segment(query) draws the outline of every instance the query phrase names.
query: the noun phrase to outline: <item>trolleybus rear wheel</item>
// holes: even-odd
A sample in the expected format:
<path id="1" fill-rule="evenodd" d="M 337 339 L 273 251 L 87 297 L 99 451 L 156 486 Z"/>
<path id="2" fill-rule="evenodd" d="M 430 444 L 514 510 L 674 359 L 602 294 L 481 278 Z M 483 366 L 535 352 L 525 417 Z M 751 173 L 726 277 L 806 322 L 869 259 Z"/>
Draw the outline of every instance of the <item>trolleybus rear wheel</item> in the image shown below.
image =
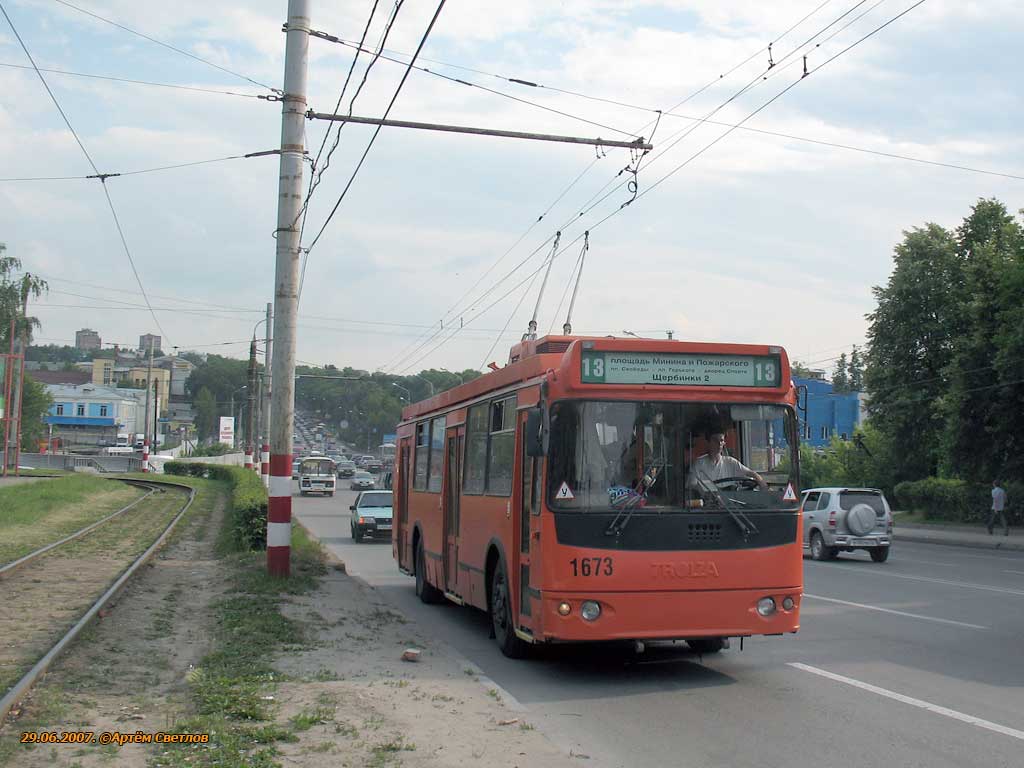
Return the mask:
<path id="1" fill-rule="evenodd" d="M 415 556 L 415 591 L 423 603 L 430 604 L 434 604 L 440 602 L 443 596 L 439 590 L 428 582 L 426 578 L 425 559 L 425 554 L 422 539 L 417 541 Z"/>

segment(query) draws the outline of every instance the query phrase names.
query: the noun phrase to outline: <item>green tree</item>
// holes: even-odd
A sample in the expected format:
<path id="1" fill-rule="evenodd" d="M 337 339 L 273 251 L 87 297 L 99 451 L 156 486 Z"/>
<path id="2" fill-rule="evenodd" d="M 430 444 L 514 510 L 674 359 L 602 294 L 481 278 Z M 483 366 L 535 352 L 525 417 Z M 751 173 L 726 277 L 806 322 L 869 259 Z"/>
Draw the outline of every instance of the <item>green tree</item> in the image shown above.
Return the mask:
<path id="1" fill-rule="evenodd" d="M 193 407 L 195 415 L 194 421 L 200 440 L 212 437 L 219 433 L 218 411 L 216 399 L 210 389 L 203 386 L 193 400 Z"/>
<path id="2" fill-rule="evenodd" d="M 24 316 L 22 312 L 26 299 L 37 298 L 47 289 L 47 282 L 30 274 L 18 275 L 22 267 L 21 261 L 14 257 L 5 255 L 6 245 L 0 242 L 0 349 L 10 349 L 12 321 L 16 339 L 24 330 L 31 341 L 32 332 L 41 325 L 39 320 L 32 316 Z"/>
<path id="3" fill-rule="evenodd" d="M 38 382 L 26 372 L 22 397 L 21 445 L 23 451 L 30 452 L 37 450 L 38 441 L 46 437 L 46 427 L 43 422 L 43 418 L 47 413 L 53 401 L 51 396 L 44 385 Z"/>
<path id="4" fill-rule="evenodd" d="M 1008 427 L 1013 414 L 1020 410 L 1020 385 L 990 386 L 1015 381 L 1004 376 L 997 359 L 1012 364 L 1009 354 L 997 355 L 997 347 L 1009 341 L 1003 323 L 1014 316 L 1022 298 L 999 289 L 1008 283 L 1007 277 L 1020 269 L 1024 242 L 1021 227 L 1007 211 L 1003 204 L 995 200 L 979 200 L 957 231 L 957 252 L 963 264 L 964 332 L 953 338 L 953 354 L 948 369 L 948 392 L 939 402 L 946 419 L 944 469 L 947 474 L 975 481 L 987 480 L 1004 471 L 1006 458 L 1016 449 L 1017 433 Z"/>
<path id="5" fill-rule="evenodd" d="M 844 393 L 849 391 L 849 385 L 847 369 L 848 367 L 846 354 L 842 353 L 837 360 L 835 369 L 832 378 L 833 391 L 836 393 Z"/>
<path id="6" fill-rule="evenodd" d="M 955 340 L 963 331 L 963 264 L 953 235 L 935 223 L 903 233 L 905 238 L 895 249 L 893 270 L 886 286 L 873 288 L 877 303 L 877 309 L 869 315 L 869 345 L 864 374 L 864 385 L 870 396 L 868 407 L 872 422 L 888 443 L 906 447 L 892 457 L 896 480 L 917 479 L 935 474 L 939 464 L 946 420 L 944 412 L 935 402 L 936 394 L 941 394 L 946 373 L 953 358 Z"/>
<path id="7" fill-rule="evenodd" d="M 793 360 L 791 363 L 791 376 L 795 378 L 813 378 L 813 372 L 808 366 L 797 360 Z"/>
<path id="8" fill-rule="evenodd" d="M 848 391 L 858 392 L 863 391 L 864 381 L 863 363 L 861 359 L 860 351 L 856 345 L 853 345 L 849 361 L 847 373 L 848 385 Z"/>

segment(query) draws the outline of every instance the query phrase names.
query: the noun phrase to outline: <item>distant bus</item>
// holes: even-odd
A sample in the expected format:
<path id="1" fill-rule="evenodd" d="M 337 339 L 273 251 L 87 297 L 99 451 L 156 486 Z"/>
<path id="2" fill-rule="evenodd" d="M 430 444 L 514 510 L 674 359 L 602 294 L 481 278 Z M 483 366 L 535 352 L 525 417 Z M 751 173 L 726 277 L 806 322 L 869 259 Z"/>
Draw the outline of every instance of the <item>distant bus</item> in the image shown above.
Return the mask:
<path id="1" fill-rule="evenodd" d="M 568 641 L 684 639 L 697 652 L 715 652 L 727 646 L 727 639 L 797 632 L 802 581 L 796 398 L 788 358 L 782 347 L 613 338 L 549 337 L 524 341 L 512 349 L 508 366 L 403 409 L 393 476 L 396 517 L 393 553 L 401 570 L 415 577 L 417 593 L 425 603 L 446 599 L 488 611 L 500 650 L 512 658 L 524 655 L 532 644 Z M 706 455 L 723 440 L 729 454 L 762 479 L 760 483 L 727 459 L 713 465 L 734 471 L 708 475 Z"/>

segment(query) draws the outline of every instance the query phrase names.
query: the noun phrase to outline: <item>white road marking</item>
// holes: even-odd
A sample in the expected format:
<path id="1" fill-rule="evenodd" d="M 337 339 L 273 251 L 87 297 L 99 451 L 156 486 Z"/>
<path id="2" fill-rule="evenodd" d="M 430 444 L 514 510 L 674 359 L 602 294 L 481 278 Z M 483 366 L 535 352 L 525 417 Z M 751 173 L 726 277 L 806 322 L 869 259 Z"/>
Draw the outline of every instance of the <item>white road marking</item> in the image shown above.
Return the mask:
<path id="1" fill-rule="evenodd" d="M 804 593 L 803 597 L 815 599 L 863 609 L 887 613 L 911 618 L 924 620 L 968 628 L 982 630 L 986 630 L 990 628 L 984 626 L 912 613 L 876 606 L 837 599 L 823 596 Z"/>
<path id="2" fill-rule="evenodd" d="M 1010 573 L 1015 574 L 1024 575 L 1024 571 L 1008 570 L 1004 570 L 1005 573 Z"/>
<path id="3" fill-rule="evenodd" d="M 873 568 L 861 568 L 832 564 L 830 568 L 845 570 L 864 574 L 885 576 L 910 580 L 960 587 L 1024 597 L 1024 591 L 987 585 L 965 582 L 960 582 L 937 578 L 894 573 L 890 571 Z"/>
<path id="4" fill-rule="evenodd" d="M 1019 730 L 1005 726 L 922 700 L 903 695 L 877 686 L 801 663 L 789 662 L 789 666 L 838 682 L 843 683 L 906 704 L 923 709 L 927 711 L 1024 741 L 1024 731 Z"/>

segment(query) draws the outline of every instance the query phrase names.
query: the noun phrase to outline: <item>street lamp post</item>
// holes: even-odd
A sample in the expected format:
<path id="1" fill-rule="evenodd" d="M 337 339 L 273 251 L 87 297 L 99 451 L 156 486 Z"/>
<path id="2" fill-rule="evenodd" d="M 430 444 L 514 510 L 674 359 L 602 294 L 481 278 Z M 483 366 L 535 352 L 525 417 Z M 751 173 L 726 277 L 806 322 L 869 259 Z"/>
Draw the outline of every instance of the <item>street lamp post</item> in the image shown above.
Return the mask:
<path id="1" fill-rule="evenodd" d="M 396 382 L 392 382 L 392 386 L 401 389 L 405 394 L 407 403 L 411 403 L 411 394 L 409 390 Z"/>
<path id="2" fill-rule="evenodd" d="M 412 377 L 419 379 L 423 381 L 427 384 L 429 388 L 430 396 L 433 397 L 435 393 L 435 389 L 433 383 L 429 380 L 424 377 L 419 375 L 413 374 Z"/>

